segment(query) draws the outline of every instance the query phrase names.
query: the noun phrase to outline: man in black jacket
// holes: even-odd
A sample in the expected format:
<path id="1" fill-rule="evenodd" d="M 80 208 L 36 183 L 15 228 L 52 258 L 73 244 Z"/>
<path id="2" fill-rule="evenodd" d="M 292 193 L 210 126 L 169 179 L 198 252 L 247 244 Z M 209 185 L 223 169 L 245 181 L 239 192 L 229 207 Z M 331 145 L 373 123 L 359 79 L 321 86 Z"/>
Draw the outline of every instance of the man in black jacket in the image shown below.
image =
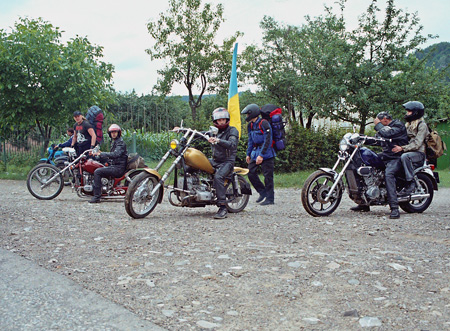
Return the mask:
<path id="1" fill-rule="evenodd" d="M 400 146 L 408 144 L 408 138 L 406 128 L 404 124 L 397 120 L 393 120 L 391 115 L 387 112 L 380 112 L 377 116 L 374 121 L 377 136 L 388 139 L 391 139 L 391 142 L 384 142 L 381 144 L 383 151 L 379 155 L 385 164 L 386 168 L 385 173 L 385 179 L 388 202 L 391 210 L 390 217 L 392 219 L 396 219 L 400 217 L 396 187 L 396 176 L 402 167 L 400 159 L 402 153 L 392 151 L 392 150 L 396 144 Z M 355 211 L 369 211 L 370 206 L 359 205 L 350 209 Z"/>
<path id="2" fill-rule="evenodd" d="M 125 173 L 127 165 L 128 157 L 126 145 L 121 136 L 121 128 L 117 124 L 113 124 L 108 128 L 108 133 L 112 141 L 111 152 L 97 152 L 92 155 L 98 156 L 102 159 L 109 159 L 112 165 L 105 167 L 96 169 L 94 173 L 94 197 L 88 202 L 93 203 L 99 203 L 101 198 L 102 190 L 101 179 L 107 177 L 119 178 Z"/>
<path id="3" fill-rule="evenodd" d="M 211 137 L 207 140 L 212 144 L 212 160 L 209 160 L 215 169 L 214 178 L 214 187 L 216 191 L 217 199 L 217 204 L 219 208 L 218 212 L 213 217 L 217 219 L 222 219 L 226 217 L 228 212 L 225 204 L 226 198 L 225 178 L 233 172 L 239 138 L 239 131 L 234 127 L 229 125 L 230 119 L 230 113 L 224 108 L 221 107 L 214 110 L 212 114 L 212 119 L 214 124 L 219 130 L 219 131 L 216 137 Z"/>

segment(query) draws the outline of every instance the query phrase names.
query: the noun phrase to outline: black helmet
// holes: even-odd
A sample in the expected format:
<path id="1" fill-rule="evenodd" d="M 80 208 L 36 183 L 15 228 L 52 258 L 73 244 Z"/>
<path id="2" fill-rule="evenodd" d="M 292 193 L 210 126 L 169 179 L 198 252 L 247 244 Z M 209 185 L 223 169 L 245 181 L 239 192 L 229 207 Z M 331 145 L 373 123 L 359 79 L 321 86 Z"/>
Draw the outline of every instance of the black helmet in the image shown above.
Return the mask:
<path id="1" fill-rule="evenodd" d="M 417 101 L 410 101 L 402 105 L 407 110 L 411 111 L 413 113 L 410 115 L 405 115 L 404 119 L 408 122 L 414 121 L 414 120 L 422 118 L 424 115 L 424 106 L 421 102 Z"/>
<path id="2" fill-rule="evenodd" d="M 249 122 L 254 118 L 258 117 L 261 113 L 259 106 L 255 104 L 249 104 L 243 109 L 241 113 L 243 114 L 247 114 L 246 118 L 244 119 L 248 122 Z"/>
<path id="3" fill-rule="evenodd" d="M 384 111 L 379 113 L 378 112 L 377 117 L 380 121 L 381 120 L 385 118 L 392 120 L 392 116 L 388 113 L 390 112 Z"/>

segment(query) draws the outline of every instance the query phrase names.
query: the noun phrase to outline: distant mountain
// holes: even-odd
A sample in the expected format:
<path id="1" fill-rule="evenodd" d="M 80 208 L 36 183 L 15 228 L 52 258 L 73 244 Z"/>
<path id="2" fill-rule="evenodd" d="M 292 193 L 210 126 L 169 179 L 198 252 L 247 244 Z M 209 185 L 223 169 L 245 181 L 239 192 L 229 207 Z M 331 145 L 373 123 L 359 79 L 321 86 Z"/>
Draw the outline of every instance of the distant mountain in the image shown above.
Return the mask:
<path id="1" fill-rule="evenodd" d="M 422 59 L 430 55 L 426 63 L 427 66 L 434 66 L 438 69 L 443 69 L 449 65 L 450 65 L 450 42 L 442 42 L 430 46 L 426 48 L 422 51 L 419 51 L 415 54 L 418 59 Z M 448 75 L 446 80 L 450 81 L 450 75 Z"/>

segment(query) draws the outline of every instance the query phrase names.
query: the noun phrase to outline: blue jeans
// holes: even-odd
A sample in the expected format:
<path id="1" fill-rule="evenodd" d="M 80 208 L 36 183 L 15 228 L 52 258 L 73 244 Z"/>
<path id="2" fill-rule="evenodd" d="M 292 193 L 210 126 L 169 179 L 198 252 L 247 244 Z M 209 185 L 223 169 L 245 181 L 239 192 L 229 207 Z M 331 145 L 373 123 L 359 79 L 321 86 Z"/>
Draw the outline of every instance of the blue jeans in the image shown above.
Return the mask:
<path id="1" fill-rule="evenodd" d="M 385 160 L 384 162 L 386 166 L 385 175 L 385 179 L 387 194 L 388 202 L 391 210 L 394 209 L 398 209 L 398 205 L 396 185 L 396 177 L 397 173 L 401 170 L 401 163 L 400 158 L 395 158 L 397 159 Z"/>

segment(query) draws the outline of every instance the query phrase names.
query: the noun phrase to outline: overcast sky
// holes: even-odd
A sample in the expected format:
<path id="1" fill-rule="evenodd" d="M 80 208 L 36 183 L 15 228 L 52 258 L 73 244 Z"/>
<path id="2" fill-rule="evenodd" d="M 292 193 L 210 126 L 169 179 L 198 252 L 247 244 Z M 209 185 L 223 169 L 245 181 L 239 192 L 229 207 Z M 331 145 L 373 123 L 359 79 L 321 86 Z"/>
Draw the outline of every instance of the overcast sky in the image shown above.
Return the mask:
<path id="1" fill-rule="evenodd" d="M 130 0 L 126 1 L 106 0 L 0 0 L 0 28 L 9 32 L 19 17 L 41 18 L 64 30 L 63 39 L 67 40 L 78 35 L 87 37 L 90 42 L 104 47 L 104 61 L 115 65 L 114 86 L 117 91 L 131 92 L 134 88 L 138 95 L 150 93 L 157 80 L 157 70 L 165 64 L 160 61 L 152 61 L 145 50 L 153 44 L 146 27 L 148 20 L 157 20 L 160 14 L 169 8 L 166 0 Z M 240 53 L 247 44 L 260 43 L 262 34 L 259 24 L 264 15 L 272 16 L 279 22 L 296 25 L 304 24 L 306 15 L 313 17 L 323 14 L 324 5 L 337 7 L 332 0 L 202 0 L 215 4 L 220 3 L 224 4 L 226 21 L 220 26 L 219 37 L 228 37 L 238 30 L 245 34 L 238 40 Z M 440 35 L 438 39 L 427 44 L 444 41 L 450 41 L 450 21 L 447 16 L 450 11 L 450 0 L 396 0 L 396 6 L 409 12 L 417 12 L 424 27 L 424 34 Z M 345 15 L 348 26 L 353 29 L 356 25 L 357 17 L 362 14 L 371 2 L 370 0 L 347 0 Z M 173 94 L 186 94 L 185 88 L 178 86 L 173 89 Z M 387 2 L 379 0 L 379 7 L 383 6 Z"/>

